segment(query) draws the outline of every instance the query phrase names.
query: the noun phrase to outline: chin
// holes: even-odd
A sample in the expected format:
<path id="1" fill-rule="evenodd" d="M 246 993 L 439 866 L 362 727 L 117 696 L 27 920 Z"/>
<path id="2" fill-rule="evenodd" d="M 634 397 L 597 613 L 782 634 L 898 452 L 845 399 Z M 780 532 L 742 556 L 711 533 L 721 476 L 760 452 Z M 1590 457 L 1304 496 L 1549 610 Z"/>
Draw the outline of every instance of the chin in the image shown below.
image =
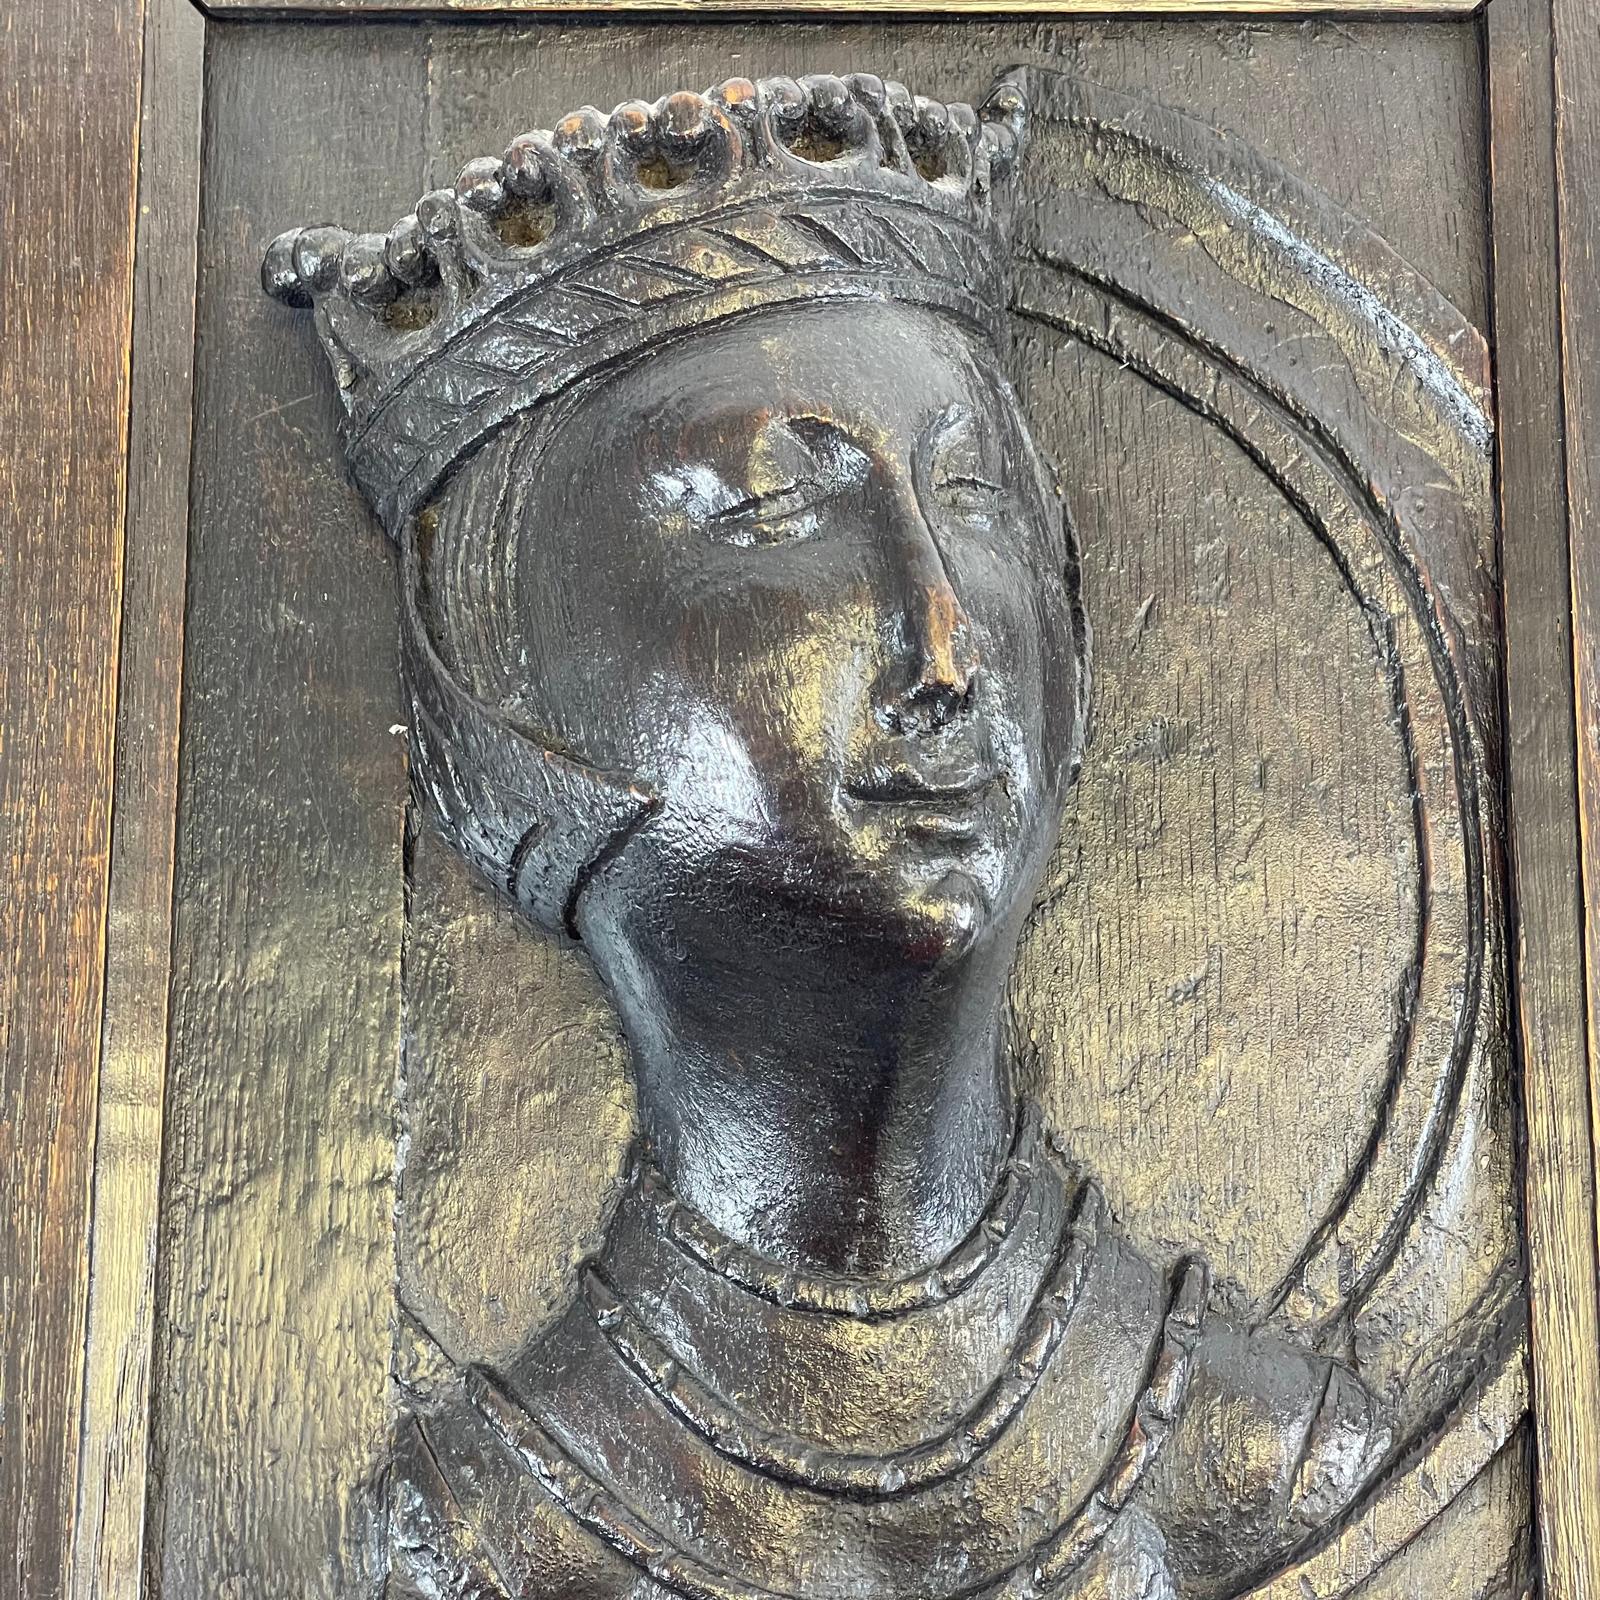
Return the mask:
<path id="1" fill-rule="evenodd" d="M 966 959 L 996 931 L 997 923 L 991 890 L 973 867 L 954 863 L 932 875 L 904 885 L 896 909 L 896 936 L 905 958 L 914 965 L 931 969 L 951 965 Z"/>

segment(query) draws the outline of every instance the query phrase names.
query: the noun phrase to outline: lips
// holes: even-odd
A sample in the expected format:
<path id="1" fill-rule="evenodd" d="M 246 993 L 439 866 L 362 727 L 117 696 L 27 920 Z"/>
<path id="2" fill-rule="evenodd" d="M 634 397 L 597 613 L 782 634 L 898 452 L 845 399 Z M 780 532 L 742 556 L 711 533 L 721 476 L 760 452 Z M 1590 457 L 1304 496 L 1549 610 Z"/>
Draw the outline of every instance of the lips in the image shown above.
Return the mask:
<path id="1" fill-rule="evenodd" d="M 969 756 L 962 756 L 952 760 L 920 761 L 903 757 L 876 763 L 864 775 L 846 784 L 847 792 L 855 799 L 886 804 L 956 803 L 977 800 L 1000 779 L 998 769 L 992 762 Z"/>
<path id="2" fill-rule="evenodd" d="M 884 764 L 846 788 L 852 800 L 872 808 L 878 814 L 893 819 L 908 832 L 931 840 L 958 841 L 972 838 L 983 831 L 993 797 L 1002 790 L 1000 774 L 992 764 L 971 762 L 935 766 L 898 761 Z"/>
<path id="3" fill-rule="evenodd" d="M 922 806 L 955 806 L 978 803 L 999 779 L 995 773 L 974 774 L 957 778 L 927 775 L 897 770 L 861 783 L 849 785 L 847 792 L 855 799 L 878 804 Z"/>

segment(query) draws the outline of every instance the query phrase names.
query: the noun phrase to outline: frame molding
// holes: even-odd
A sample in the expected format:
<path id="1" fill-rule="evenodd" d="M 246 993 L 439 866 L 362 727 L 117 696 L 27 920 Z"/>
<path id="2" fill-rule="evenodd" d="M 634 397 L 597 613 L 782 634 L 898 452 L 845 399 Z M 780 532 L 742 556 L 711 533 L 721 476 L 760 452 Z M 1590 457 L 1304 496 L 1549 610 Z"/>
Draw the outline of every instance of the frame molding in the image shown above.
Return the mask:
<path id="1" fill-rule="evenodd" d="M 53 1600 L 72 1531 L 85 1364 L 84 1331 L 107 937 L 107 878 L 118 684 L 134 236 L 133 191 L 138 159 L 142 0 L 22 0 L 0 27 L 0 303 L 0 703 L 0 1192 L 6 1197 L 0 1233 L 0 1513 L 12 1531 L 0 1569 L 0 1595 Z"/>
<path id="2" fill-rule="evenodd" d="M 1286 18 L 1327 14 L 1458 18 L 1478 11 L 1488 0 L 847 0 L 843 5 L 834 0 L 192 0 L 209 15 L 219 18 L 243 16 L 437 16 L 457 19 L 477 15 L 576 13 L 656 13 L 663 21 L 693 13 L 834 16 L 839 14 L 972 15 L 1262 16 Z"/>
<path id="3" fill-rule="evenodd" d="M 167 1053 L 195 340 L 196 253 L 199 235 L 200 129 L 205 19 L 184 0 L 145 0 L 138 165 L 120 672 L 108 900 L 108 954 L 103 1018 L 77 1498 L 64 1588 L 71 1600 L 138 1595 L 142 1588 L 155 1316 L 163 1106 Z"/>
<path id="4" fill-rule="evenodd" d="M 114 361 L 85 361 L 71 435 L 47 403 L 26 414 L 6 453 L 25 465 L 64 448 L 77 458 L 106 437 L 111 486 L 76 478 L 71 501 L 37 511 L 20 493 L 0 500 L 0 541 L 22 556 L 23 604 L 0 600 L 0 624 L 12 637 L 81 641 L 81 588 L 86 582 L 110 611 L 100 654 L 76 662 L 76 687 L 20 704 L 0 694 L 0 746 L 20 775 L 0 774 L 7 817 L 24 777 L 81 814 L 86 830 L 71 868 L 100 884 L 105 919 L 51 896 L 69 870 L 51 856 L 0 862 L 9 895 L 43 904 L 49 948 L 78 969 L 25 988 L 26 962 L 7 974 L 0 1105 L 48 1107 L 65 1178 L 40 1193 L 23 1188 L 0 1236 L 0 1265 L 26 1258 L 27 1238 L 56 1240 L 55 1255 L 12 1308 L 18 1373 L 42 1385 L 13 1392 L 19 1421 L 0 1438 L 0 1484 L 20 1498 L 11 1521 L 33 1537 L 0 1571 L 0 1598 L 130 1596 L 147 1591 L 144 1532 L 170 955 L 205 35 L 213 22 L 628 13 L 671 21 L 692 13 L 818 16 L 840 13 L 1293 17 L 1479 20 L 1486 66 L 1500 462 L 1513 980 L 1527 1138 L 1526 1195 L 1539 1463 L 1538 1508 L 1546 1593 L 1554 1600 L 1600 1600 L 1600 1252 L 1595 1154 L 1600 1102 L 1600 428 L 1600 126 L 1600 45 L 1589 0 L 859 0 L 844 7 L 822 0 L 254 0 L 22 0 L 16 38 L 54 38 L 49 55 L 63 63 L 103 54 L 108 30 L 123 42 L 109 71 L 133 76 L 104 102 L 39 97 L 33 116 L 0 121 L 0 154 L 96 149 L 103 190 L 119 187 L 132 222 L 131 294 L 96 296 L 98 335 L 117 346 Z M 41 337 L 87 339 L 83 303 L 62 274 L 62 254 L 25 248 L 16 268 Z M 68 238 L 83 230 L 86 189 L 60 184 L 32 203 Z M 30 572 L 47 522 L 80 570 L 72 585 Z M 67 1327 L 84 1341 L 49 1358 L 62 1382 L 43 1384 L 40 1349 Z M 26 1511 L 29 1500 L 51 1500 L 58 1466 L 75 1517 Z M 76 716 L 74 763 L 36 761 Z M 44 1015 L 69 988 L 72 1016 Z M 8 462 L 0 482 L 23 482 Z"/>
<path id="5" fill-rule="evenodd" d="M 1597 1265 L 1595 1098 L 1600 1091 L 1595 974 L 1600 952 L 1600 819 L 1596 815 L 1600 744 L 1595 723 L 1596 647 L 1600 642 L 1600 517 L 1595 506 L 1597 401 L 1585 388 L 1584 359 L 1600 331 L 1600 272 L 1589 239 L 1597 220 L 1593 187 L 1600 174 L 1600 44 L 1580 0 L 1494 0 L 1483 19 L 1489 98 L 1489 157 L 1505 654 L 1506 757 L 1514 999 L 1526 1133 L 1524 1185 L 1538 1461 L 1536 1501 L 1546 1593 L 1553 1600 L 1593 1600 L 1600 1588 L 1600 1269 Z"/>

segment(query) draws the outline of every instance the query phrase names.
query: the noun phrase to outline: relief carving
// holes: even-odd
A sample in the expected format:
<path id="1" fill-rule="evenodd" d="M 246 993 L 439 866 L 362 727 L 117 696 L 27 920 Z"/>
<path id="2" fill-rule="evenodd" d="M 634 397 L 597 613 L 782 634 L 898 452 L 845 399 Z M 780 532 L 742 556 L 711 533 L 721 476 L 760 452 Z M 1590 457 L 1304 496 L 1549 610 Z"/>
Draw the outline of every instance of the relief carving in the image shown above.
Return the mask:
<path id="1" fill-rule="evenodd" d="M 1053 72 L 1006 75 L 979 109 L 924 101 L 870 75 L 746 81 L 570 117 L 468 167 L 386 235 L 302 227 L 270 246 L 263 281 L 290 305 L 311 305 L 346 407 L 349 462 L 398 549 L 413 788 L 457 852 L 547 938 L 582 946 L 625 1036 L 637 1126 L 599 1242 L 572 1274 L 555 1317 L 488 1352 L 417 1313 L 397 1367 L 401 1412 L 383 1485 L 383 1563 L 396 1596 L 859 1600 L 1402 1595 L 1460 1563 L 1449 1595 L 1524 1592 L 1521 1264 L 1512 1192 L 1496 852 L 1487 370 L 1479 336 L 1379 240 L 1278 169 L 1176 114 Z M 1094 498 L 1070 424 L 1084 361 L 1125 375 L 1225 446 L 1282 501 L 1282 538 L 1344 613 L 1345 644 L 1291 637 L 1251 648 L 1370 660 L 1374 788 L 1393 873 L 1387 1038 L 1344 1041 L 1347 1062 L 1255 1084 L 1268 1168 L 1303 1169 L 1295 1207 L 1251 1205 L 1196 1149 L 1240 1104 L 1187 1069 L 1171 1006 L 1106 993 L 1096 903 L 1127 832 L 1161 826 L 1130 794 L 1159 718 L 1119 745 L 1092 718 L 1091 655 L 1120 697 L 1162 666 L 1161 595 L 1091 651 Z M 1208 928 L 1197 987 L 1242 947 L 1293 982 L 1303 956 L 1251 854 L 1270 830 L 1324 823 L 1261 816 L 1216 832 L 1237 928 Z M 1139 1114 L 1106 1121 L 1081 1081 L 1111 1038 Z M 1363 878 L 1344 925 L 1305 908 L 1306 937 L 1382 966 L 1362 927 Z M 1163 938 L 1161 885 L 1137 885 L 1117 905 L 1125 937 Z M 1169 1115 L 1193 1117 L 1191 1142 L 1145 1136 Z M 1223 573 L 1195 605 L 1235 617 Z M 515 1168 L 477 1173 L 491 1212 Z M 1256 794 L 1279 783 L 1261 752 Z"/>

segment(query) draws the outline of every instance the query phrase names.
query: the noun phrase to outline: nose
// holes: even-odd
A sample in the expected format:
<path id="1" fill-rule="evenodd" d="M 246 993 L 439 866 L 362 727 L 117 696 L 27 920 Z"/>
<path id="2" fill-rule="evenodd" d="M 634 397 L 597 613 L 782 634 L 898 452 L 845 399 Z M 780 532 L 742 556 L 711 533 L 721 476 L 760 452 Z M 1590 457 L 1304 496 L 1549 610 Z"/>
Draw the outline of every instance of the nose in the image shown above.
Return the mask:
<path id="1" fill-rule="evenodd" d="M 980 665 L 971 620 L 963 607 L 942 556 L 923 518 L 917 513 L 896 543 L 900 569 L 896 586 L 899 598 L 892 629 L 895 646 L 881 703 L 881 716 L 893 732 L 915 735 L 945 727 L 972 706 Z"/>

